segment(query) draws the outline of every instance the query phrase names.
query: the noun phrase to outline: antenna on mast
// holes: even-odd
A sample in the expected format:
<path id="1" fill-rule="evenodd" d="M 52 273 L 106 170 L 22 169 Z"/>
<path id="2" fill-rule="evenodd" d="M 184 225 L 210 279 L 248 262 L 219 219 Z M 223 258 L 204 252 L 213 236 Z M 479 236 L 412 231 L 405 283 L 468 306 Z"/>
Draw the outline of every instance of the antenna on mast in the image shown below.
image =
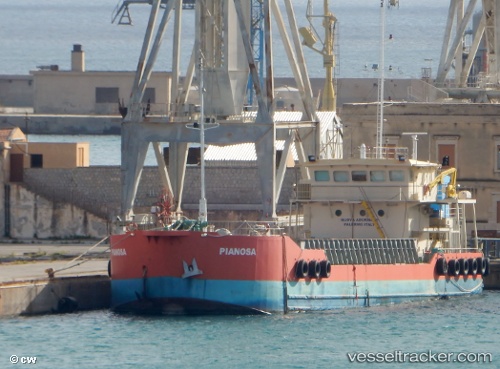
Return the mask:
<path id="1" fill-rule="evenodd" d="M 199 204 L 199 213 L 198 220 L 203 228 L 205 228 L 207 223 L 207 205 L 205 185 L 205 160 L 204 156 L 205 146 L 205 130 L 208 129 L 217 127 L 219 123 L 213 123 L 211 118 L 207 124 L 206 122 L 204 104 L 204 96 L 205 92 L 204 83 L 204 74 L 203 55 L 200 55 L 199 68 L 200 75 L 199 80 L 200 110 L 199 122 L 194 122 L 196 123 L 186 125 L 187 128 L 200 130 L 200 186 L 201 190 Z"/>
<path id="2" fill-rule="evenodd" d="M 380 51 L 379 72 L 378 95 L 377 118 L 377 130 L 376 153 L 376 158 L 382 158 L 383 152 L 383 145 L 384 107 L 384 103 L 385 61 L 385 11 L 384 0 L 380 0 Z M 392 7 L 399 6 L 399 0 L 389 0 L 388 7 Z"/>
<path id="3" fill-rule="evenodd" d="M 379 159 L 382 158 L 383 148 L 383 129 L 384 117 L 383 113 L 384 93 L 384 86 L 385 54 L 385 13 L 384 0 L 381 0 L 380 9 L 380 59 L 378 91 L 377 123 L 376 157 Z"/>
<path id="4" fill-rule="evenodd" d="M 200 57 L 200 83 L 199 81 L 200 103 L 201 107 L 200 112 L 200 166 L 201 192 L 199 204 L 199 220 L 202 224 L 207 222 L 207 204 L 205 190 L 205 162 L 204 158 L 205 142 L 205 127 L 204 104 L 204 76 L 203 59 L 204 58 Z"/>

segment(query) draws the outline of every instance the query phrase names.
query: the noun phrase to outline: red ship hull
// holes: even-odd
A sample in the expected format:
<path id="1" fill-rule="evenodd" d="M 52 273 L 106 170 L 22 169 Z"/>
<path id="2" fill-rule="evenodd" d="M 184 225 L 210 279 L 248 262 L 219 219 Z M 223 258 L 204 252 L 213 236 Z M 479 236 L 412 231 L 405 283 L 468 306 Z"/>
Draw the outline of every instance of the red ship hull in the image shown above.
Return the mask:
<path id="1" fill-rule="evenodd" d="M 112 306 L 114 310 L 144 313 L 180 314 L 189 313 L 239 313 L 284 312 L 291 310 L 324 310 L 345 307 L 383 304 L 437 297 L 478 293 L 482 291 L 482 275 L 488 271 L 479 268 L 474 272 L 441 273 L 436 263 L 457 259 L 478 260 L 481 264 L 482 254 L 478 252 L 436 254 L 430 255 L 426 262 L 405 263 L 363 264 L 352 263 L 341 265 L 333 264 L 324 249 L 305 249 L 286 236 L 264 236 L 220 235 L 214 232 L 178 231 L 147 231 L 137 230 L 126 234 L 112 236 L 112 242 L 110 267 L 112 280 Z M 332 266 L 328 273 L 323 269 L 327 264 Z"/>

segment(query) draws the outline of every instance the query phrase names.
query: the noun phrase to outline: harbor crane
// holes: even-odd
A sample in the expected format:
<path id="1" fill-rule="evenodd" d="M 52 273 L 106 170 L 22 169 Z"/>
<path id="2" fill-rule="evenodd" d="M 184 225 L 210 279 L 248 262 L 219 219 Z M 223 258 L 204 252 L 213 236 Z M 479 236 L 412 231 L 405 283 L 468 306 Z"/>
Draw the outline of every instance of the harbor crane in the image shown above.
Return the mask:
<path id="1" fill-rule="evenodd" d="M 264 42 L 263 37 L 264 33 L 263 28 L 263 0 L 251 0 L 251 20 L 250 35 L 252 42 L 252 48 L 254 55 L 254 60 L 261 76 L 263 73 Z M 142 4 L 151 5 L 153 0 L 120 0 L 116 6 L 112 14 L 112 23 L 117 22 L 118 25 L 131 25 L 133 24 L 129 9 L 129 6 L 135 4 Z M 251 74 L 249 74 L 246 98 L 247 96 L 247 105 L 252 106 L 254 102 L 254 97 L 255 93 L 253 88 L 253 84 Z M 194 9 L 195 5 L 195 0 L 183 0 L 183 9 Z M 169 0 L 162 0 L 162 8 Z"/>
<path id="2" fill-rule="evenodd" d="M 133 24 L 129 9 L 129 6 L 135 4 L 143 4 L 152 5 L 153 0 L 120 0 L 117 4 L 112 14 L 111 22 L 114 23 L 118 20 L 117 24 L 122 25 L 131 25 Z M 195 0 L 183 0 L 182 5 L 183 9 L 194 9 L 195 4 Z M 161 7 L 165 7 L 166 3 L 170 0 L 161 0 Z"/>
<path id="3" fill-rule="evenodd" d="M 468 87 L 481 88 L 491 88 L 498 89 L 500 85 L 500 61 L 499 57 L 500 49 L 500 18 L 496 15 L 500 13 L 500 0 L 468 0 L 451 0 L 450 3 L 438 70 L 435 82 L 436 87 L 453 87 L 464 88 Z M 454 77 L 450 74 L 454 70 Z"/>
<path id="4" fill-rule="evenodd" d="M 122 123 L 122 177 L 122 215 L 124 220 L 130 220 L 146 153 L 151 142 L 154 148 L 163 185 L 173 196 L 177 214 L 182 214 L 182 198 L 189 145 L 200 143 L 203 128 L 199 129 L 201 120 L 217 127 L 203 132 L 203 143 L 219 145 L 251 143 L 255 146 L 257 171 L 260 182 L 261 219 L 277 219 L 276 208 L 286 170 L 286 162 L 294 145 L 300 163 L 312 160 L 322 155 L 328 131 L 339 136 L 335 141 L 341 143 L 341 126 L 334 111 L 321 112 L 316 110 L 292 1 L 261 0 L 259 9 L 262 13 L 262 68 L 257 68 L 251 33 L 252 2 L 243 0 L 212 0 L 196 1 L 194 21 L 195 39 L 189 62 L 182 79 L 180 58 L 182 45 L 181 39 L 182 0 L 151 0 L 151 9 L 126 115 Z M 168 32 L 173 38 L 170 92 L 167 113 L 161 116 L 143 115 L 142 101 L 170 19 L 174 21 L 173 32 Z M 295 111 L 280 115 L 275 109 L 274 92 L 274 78 L 273 39 L 279 40 L 283 45 L 294 79 L 300 104 Z M 245 105 L 250 74 L 257 104 L 249 110 Z M 160 143 L 169 143 L 169 164 L 167 169 L 160 147 Z M 277 166 L 276 143 L 280 139 L 285 145 Z M 199 106 L 192 103 L 192 95 L 199 98 L 205 95 L 201 116 Z M 280 37 L 272 37 L 270 24 L 274 20 Z M 310 178 L 310 173 L 304 165 L 299 167 L 302 178 Z M 341 147 L 331 151 L 332 155 L 342 155 Z M 287 18 L 282 16 L 282 9 L 286 11 Z"/>

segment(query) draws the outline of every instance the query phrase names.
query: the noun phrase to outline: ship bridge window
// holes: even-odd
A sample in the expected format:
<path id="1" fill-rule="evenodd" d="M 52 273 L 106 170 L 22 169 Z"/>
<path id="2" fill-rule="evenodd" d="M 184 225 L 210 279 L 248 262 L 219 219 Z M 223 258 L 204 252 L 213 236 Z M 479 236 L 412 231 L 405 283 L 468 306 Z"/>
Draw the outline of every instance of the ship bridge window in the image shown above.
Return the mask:
<path id="1" fill-rule="evenodd" d="M 349 180 L 349 172 L 347 171 L 333 171 L 333 178 L 335 182 L 348 182 Z"/>
<path id="2" fill-rule="evenodd" d="M 404 171 L 400 170 L 390 170 L 389 173 L 389 177 L 390 181 L 396 182 L 400 182 L 404 181 L 405 176 L 404 175 Z"/>
<path id="3" fill-rule="evenodd" d="M 355 181 L 367 181 L 367 172 L 365 171 L 352 171 L 351 176 L 352 180 Z"/>
<path id="4" fill-rule="evenodd" d="M 318 170 L 314 172 L 315 177 L 315 181 L 330 181 L 330 179 L 329 172 L 325 170 Z"/>
<path id="5" fill-rule="evenodd" d="M 377 170 L 373 171 L 370 171 L 370 181 L 373 182 L 384 182 L 386 179 L 386 172 L 382 170 Z"/>

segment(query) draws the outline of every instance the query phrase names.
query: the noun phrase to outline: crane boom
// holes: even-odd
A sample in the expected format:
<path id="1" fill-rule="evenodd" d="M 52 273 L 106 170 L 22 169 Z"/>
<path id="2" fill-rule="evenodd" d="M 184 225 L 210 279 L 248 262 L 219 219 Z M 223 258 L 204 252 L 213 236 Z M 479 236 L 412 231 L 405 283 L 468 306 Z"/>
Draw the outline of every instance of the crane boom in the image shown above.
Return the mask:
<path id="1" fill-rule="evenodd" d="M 448 176 L 451 176 L 451 180 L 446 189 L 446 195 L 451 198 L 457 198 L 456 187 L 456 172 L 457 172 L 456 168 L 451 168 L 442 172 L 438 175 L 428 184 L 424 186 L 424 195 L 434 188 L 437 184 L 442 183 L 443 179 Z"/>

